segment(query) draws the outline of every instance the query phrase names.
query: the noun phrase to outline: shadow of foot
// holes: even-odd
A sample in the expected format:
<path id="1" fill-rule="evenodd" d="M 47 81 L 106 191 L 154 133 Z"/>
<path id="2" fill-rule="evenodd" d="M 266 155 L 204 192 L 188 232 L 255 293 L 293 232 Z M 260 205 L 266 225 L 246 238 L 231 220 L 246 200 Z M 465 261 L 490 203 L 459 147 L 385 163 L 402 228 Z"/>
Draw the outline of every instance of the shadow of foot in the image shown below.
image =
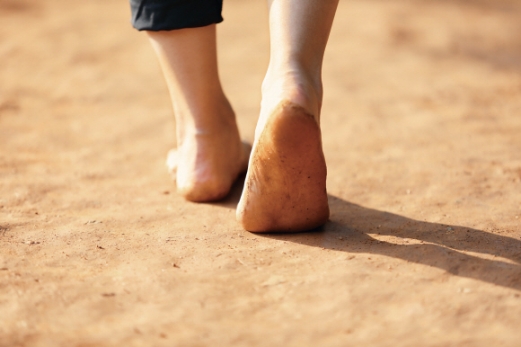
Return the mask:
<path id="1" fill-rule="evenodd" d="M 243 173 L 238 176 L 228 194 L 225 198 L 219 201 L 215 202 L 209 202 L 208 204 L 234 209 L 236 209 L 241 196 L 245 181 L 246 173 Z"/>
<path id="2" fill-rule="evenodd" d="M 378 254 L 439 268 L 453 275 L 470 278 L 521 291 L 521 241 L 516 239 L 466 227 L 418 221 L 401 216 L 360 206 L 329 195 L 331 214 L 330 221 L 318 231 L 296 234 L 264 234 L 265 237 L 317 247 L 325 248 L 352 253 L 361 253 Z"/>

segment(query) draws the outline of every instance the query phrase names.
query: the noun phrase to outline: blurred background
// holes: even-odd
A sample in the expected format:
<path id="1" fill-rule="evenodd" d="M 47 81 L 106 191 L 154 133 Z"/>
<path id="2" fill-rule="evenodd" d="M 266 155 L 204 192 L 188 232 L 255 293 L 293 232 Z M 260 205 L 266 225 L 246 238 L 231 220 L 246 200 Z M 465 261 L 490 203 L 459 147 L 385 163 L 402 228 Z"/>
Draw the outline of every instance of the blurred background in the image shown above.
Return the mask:
<path id="1" fill-rule="evenodd" d="M 519 254 L 521 199 L 521 0 L 341 0 L 326 53 L 324 68 L 323 143 L 328 166 L 328 188 L 332 210 L 331 221 L 322 233 L 280 238 L 247 234 L 235 224 L 234 211 L 240 186 L 228 200 L 216 205 L 189 204 L 178 197 L 164 166 L 167 151 L 175 145 L 175 123 L 165 83 L 146 35 L 131 28 L 129 6 L 125 0 L 0 0 L 0 303 L 0 346 L 75 346 L 170 345 L 173 337 L 181 345 L 345 346 L 350 344 L 429 346 L 519 346 L 521 271 Z M 262 0 L 224 0 L 224 22 L 218 26 L 219 64 L 224 88 L 235 109 L 243 138 L 252 142 L 260 101 L 260 87 L 268 62 L 269 50 L 266 3 Z"/>

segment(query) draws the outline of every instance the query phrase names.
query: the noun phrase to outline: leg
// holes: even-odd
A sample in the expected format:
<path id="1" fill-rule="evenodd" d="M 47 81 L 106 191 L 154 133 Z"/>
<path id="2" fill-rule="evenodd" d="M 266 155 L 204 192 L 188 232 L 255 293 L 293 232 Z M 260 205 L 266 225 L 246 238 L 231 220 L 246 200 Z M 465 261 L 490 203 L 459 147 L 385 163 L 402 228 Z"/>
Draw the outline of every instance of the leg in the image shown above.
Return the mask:
<path id="1" fill-rule="evenodd" d="M 223 198 L 229 191 L 234 181 L 240 173 L 246 170 L 249 149 L 241 143 L 234 113 L 222 89 L 218 75 L 216 48 L 216 26 L 214 24 L 202 27 L 165 31 L 146 31 L 156 52 L 168 86 L 174 109 L 177 129 L 177 153 L 169 157 L 171 169 L 176 166 L 172 159 L 177 160 L 176 177 L 178 191 L 187 199 L 193 201 L 210 201 Z"/>
<path id="2" fill-rule="evenodd" d="M 322 98 L 321 70 L 324 52 L 338 2 L 338 0 L 269 0 L 269 12 L 271 49 L 270 62 L 266 76 L 263 82 L 261 112 L 256 130 L 255 141 L 243 193 L 237 211 L 237 218 L 246 230 L 257 232 L 270 231 L 302 231 L 317 227 L 325 223 L 329 216 L 326 188 L 326 166 L 321 144 L 320 121 L 320 113 Z"/>

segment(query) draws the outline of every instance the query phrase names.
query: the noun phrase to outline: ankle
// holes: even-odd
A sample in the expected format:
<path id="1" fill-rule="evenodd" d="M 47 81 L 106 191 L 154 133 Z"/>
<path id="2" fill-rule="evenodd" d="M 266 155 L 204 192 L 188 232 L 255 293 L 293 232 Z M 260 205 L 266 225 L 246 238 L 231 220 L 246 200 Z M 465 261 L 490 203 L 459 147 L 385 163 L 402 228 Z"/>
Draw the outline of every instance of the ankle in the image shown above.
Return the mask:
<path id="1" fill-rule="evenodd" d="M 182 142 L 188 137 L 193 138 L 223 135 L 231 136 L 236 135 L 238 138 L 238 128 L 236 123 L 235 114 L 228 100 L 224 96 L 221 98 L 217 98 L 213 100 L 207 100 L 197 103 L 195 107 L 174 107 L 177 131 L 178 142 Z"/>
<path id="2" fill-rule="evenodd" d="M 303 72 L 302 70 L 285 70 L 281 73 L 270 68 L 262 84 L 262 98 L 263 108 L 268 108 L 276 106 L 271 104 L 277 104 L 283 100 L 289 101 L 302 107 L 315 117 L 319 118 L 322 100 L 322 85 L 320 77 L 312 76 Z"/>

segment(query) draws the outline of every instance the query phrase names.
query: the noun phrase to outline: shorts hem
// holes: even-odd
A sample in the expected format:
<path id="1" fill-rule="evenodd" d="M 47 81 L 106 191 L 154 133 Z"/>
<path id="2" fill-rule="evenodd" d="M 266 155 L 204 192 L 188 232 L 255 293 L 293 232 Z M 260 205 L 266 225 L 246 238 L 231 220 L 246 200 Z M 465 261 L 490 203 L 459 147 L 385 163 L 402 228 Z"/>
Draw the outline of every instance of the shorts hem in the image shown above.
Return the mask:
<path id="1" fill-rule="evenodd" d="M 131 22 L 133 27 L 140 31 L 165 31 L 181 29 L 202 27 L 222 22 L 222 0 L 130 0 L 132 17 Z"/>

